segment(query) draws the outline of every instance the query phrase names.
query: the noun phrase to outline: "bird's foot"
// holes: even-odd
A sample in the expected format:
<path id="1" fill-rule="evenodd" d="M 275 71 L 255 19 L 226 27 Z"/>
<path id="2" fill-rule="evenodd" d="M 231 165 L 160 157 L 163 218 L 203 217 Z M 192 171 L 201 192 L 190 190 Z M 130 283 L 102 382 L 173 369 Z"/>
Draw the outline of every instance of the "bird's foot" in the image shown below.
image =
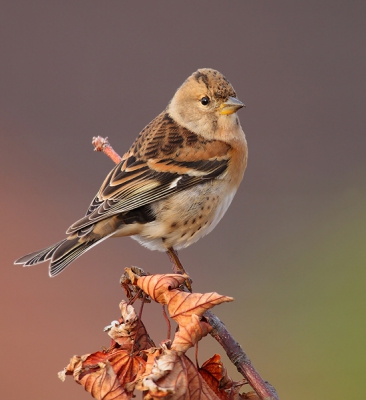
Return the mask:
<path id="1" fill-rule="evenodd" d="M 184 268 L 179 259 L 177 251 L 176 251 L 172 247 L 168 248 L 166 253 L 167 253 L 170 260 L 171 261 L 174 273 L 180 274 L 185 276 L 186 278 L 185 285 L 189 292 L 192 292 L 192 280 L 186 272 Z"/>

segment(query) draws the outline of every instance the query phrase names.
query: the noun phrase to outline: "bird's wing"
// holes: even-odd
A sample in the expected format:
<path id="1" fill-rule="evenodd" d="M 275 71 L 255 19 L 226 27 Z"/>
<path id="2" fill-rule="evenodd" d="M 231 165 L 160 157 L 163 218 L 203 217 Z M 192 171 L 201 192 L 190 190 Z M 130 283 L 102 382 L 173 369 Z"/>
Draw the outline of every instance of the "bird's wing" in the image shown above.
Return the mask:
<path id="1" fill-rule="evenodd" d="M 170 196 L 193 186 L 218 177 L 226 171 L 229 160 L 228 152 L 230 148 L 227 144 L 221 141 L 213 140 L 209 141 L 176 124 L 166 113 L 162 113 L 143 130 L 130 149 L 108 175 L 89 207 L 85 217 L 76 222 L 68 229 L 67 235 L 82 230 L 99 221 L 117 214 L 131 210 Z"/>

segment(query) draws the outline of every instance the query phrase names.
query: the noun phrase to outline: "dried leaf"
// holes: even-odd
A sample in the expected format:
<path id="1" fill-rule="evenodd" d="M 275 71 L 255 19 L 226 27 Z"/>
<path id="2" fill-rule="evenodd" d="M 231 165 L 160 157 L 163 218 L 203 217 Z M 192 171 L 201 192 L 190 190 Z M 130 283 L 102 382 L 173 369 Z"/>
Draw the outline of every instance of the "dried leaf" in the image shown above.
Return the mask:
<path id="1" fill-rule="evenodd" d="M 144 351 L 145 354 L 147 358 L 145 367 L 145 371 L 144 375 L 146 375 L 150 374 L 154 365 L 155 361 L 156 358 L 162 354 L 162 348 L 151 348 L 149 349 Z"/>
<path id="2" fill-rule="evenodd" d="M 69 364 L 59 375 L 60 379 L 64 380 L 65 375 L 73 374 L 75 381 L 80 384 L 97 399 L 105 400 L 124 399 L 131 398 L 137 378 L 145 372 L 145 366 L 146 362 L 140 356 L 131 356 L 129 351 L 123 350 L 113 349 L 108 352 L 98 352 L 80 357 L 75 355 L 71 360 Z"/>
<path id="3" fill-rule="evenodd" d="M 207 310 L 221 303 L 226 302 L 233 301 L 233 298 L 220 295 L 214 292 L 205 294 L 195 293 L 187 293 L 177 289 L 186 279 L 183 275 L 175 274 L 167 274 L 163 275 L 152 275 L 139 278 L 137 282 L 138 286 L 154 300 L 162 304 L 167 304 L 170 316 L 180 325 L 186 325 L 190 322 L 192 313 L 201 316 Z"/>
<path id="4" fill-rule="evenodd" d="M 140 383 L 136 386 L 139 390 L 148 391 L 148 394 L 143 398 L 146 400 L 153 398 L 157 398 L 169 396 L 169 400 L 186 399 L 205 400 L 203 399 L 218 400 L 218 398 L 215 394 L 209 387 L 201 376 L 192 362 L 184 355 L 179 356 L 174 350 L 169 350 L 165 349 L 163 355 L 155 358 L 155 362 L 150 374 L 146 374 L 140 379 Z"/>
<path id="5" fill-rule="evenodd" d="M 222 302 L 232 301 L 232 298 L 214 293 L 187 293 L 177 288 L 186 281 L 186 276 L 172 274 L 138 277 L 131 269 L 130 274 L 133 282 L 154 300 L 162 304 L 166 304 L 171 317 L 178 322 L 179 328 L 172 342 L 166 341 L 161 344 L 161 348 L 157 349 L 147 333 L 146 329 L 136 314 L 134 308 L 123 300 L 120 305 L 122 319 L 113 322 L 105 329 L 114 341 L 114 345 L 104 352 L 97 352 L 80 357 L 75 355 L 59 377 L 64 380 L 66 375 L 72 374 L 75 380 L 96 398 L 102 400 L 130 399 L 135 389 L 145 391 L 144 400 L 169 396 L 169 400 L 181 399 L 214 400 L 237 400 L 240 385 L 233 384 L 226 372 L 219 357 L 215 356 L 206 362 L 199 371 L 191 361 L 185 356 L 185 352 L 211 331 L 211 325 L 199 319 L 205 311 Z"/>
<path id="6" fill-rule="evenodd" d="M 74 355 L 70 360 L 70 362 L 63 370 L 58 373 L 58 377 L 63 381 L 65 381 L 66 374 L 67 375 L 74 375 L 74 376 L 79 374 L 82 368 L 82 362 L 90 355 L 89 354 L 82 356 L 78 356 Z"/>
<path id="7" fill-rule="evenodd" d="M 201 316 L 209 309 L 221 303 L 233 301 L 233 298 L 226 296 L 220 295 L 214 292 L 202 294 L 198 293 L 188 293 L 177 290 L 174 290 L 168 293 L 171 295 L 167 305 L 170 316 L 181 326 L 190 323 L 191 315 L 194 314 Z"/>
<path id="8" fill-rule="evenodd" d="M 120 304 L 121 315 L 122 317 L 122 322 L 114 321 L 103 330 L 107 331 L 109 336 L 124 349 L 131 350 L 133 345 L 133 350 L 143 350 L 155 346 L 153 342 L 150 338 L 143 323 L 138 318 L 133 307 L 123 300 Z"/>
<path id="9" fill-rule="evenodd" d="M 115 350 L 110 353 L 106 353 L 98 352 L 90 355 L 83 363 L 83 369 L 87 370 L 94 367 L 97 364 L 106 363 L 106 362 L 110 363 L 113 369 L 121 383 L 121 384 L 125 385 L 134 381 L 138 375 L 140 375 L 145 372 L 145 366 L 146 362 L 140 357 L 131 355 L 129 351 L 123 350 Z M 81 379 L 85 371 L 84 371 L 79 374 L 79 379 Z M 99 361 L 96 364 L 95 361 Z"/>
<path id="10" fill-rule="evenodd" d="M 216 354 L 215 355 L 202 364 L 201 368 L 200 369 L 200 373 L 205 372 L 218 382 L 220 382 L 224 375 L 226 375 L 226 369 L 223 365 L 220 355 Z"/>
<path id="11" fill-rule="evenodd" d="M 179 327 L 179 331 L 175 334 L 173 342 L 171 348 L 178 352 L 185 352 L 192 347 L 212 330 L 212 327 L 204 321 L 200 321 L 199 317 L 197 315 L 193 314 L 191 318 L 191 321 L 188 325 Z"/>
<path id="12" fill-rule="evenodd" d="M 155 301 L 163 305 L 167 303 L 168 298 L 166 298 L 170 290 L 177 288 L 185 282 L 186 278 L 185 276 L 177 274 L 158 274 L 156 275 L 152 275 L 141 277 L 138 279 L 136 284 L 147 294 Z"/>
<path id="13" fill-rule="evenodd" d="M 121 276 L 120 281 L 121 286 L 124 290 L 128 299 L 130 300 L 138 298 L 144 301 L 144 303 L 150 303 L 151 301 L 150 297 L 145 294 L 136 284 L 139 277 L 150 275 L 146 273 L 140 268 L 132 266 L 131 268 L 125 268 L 125 273 Z"/>
<path id="14" fill-rule="evenodd" d="M 205 381 L 221 400 L 230 400 L 238 398 L 238 393 L 242 385 L 235 385 L 231 378 L 228 376 L 227 371 L 223 364 L 219 355 L 216 354 L 208 360 L 199 368 L 199 372 Z"/>
<path id="15" fill-rule="evenodd" d="M 107 362 L 105 363 L 100 363 L 99 368 L 94 371 L 90 373 L 84 374 L 78 383 L 82 384 L 84 386 L 85 390 L 89 392 L 92 396 L 98 400 L 120 400 L 129 399 L 133 396 L 127 394 L 120 382 L 111 365 Z"/>

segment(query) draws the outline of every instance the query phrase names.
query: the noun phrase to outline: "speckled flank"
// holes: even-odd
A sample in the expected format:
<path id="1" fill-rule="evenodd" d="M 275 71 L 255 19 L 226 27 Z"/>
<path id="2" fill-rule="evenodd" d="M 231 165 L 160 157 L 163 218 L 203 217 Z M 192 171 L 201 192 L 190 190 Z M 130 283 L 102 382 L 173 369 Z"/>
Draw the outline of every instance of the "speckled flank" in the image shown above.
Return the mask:
<path id="1" fill-rule="evenodd" d="M 229 187 L 215 185 L 207 183 L 198 187 L 188 193 L 183 192 L 175 196 L 174 199 L 163 202 L 156 203 L 153 207 L 155 212 L 158 216 L 157 220 L 150 224 L 147 224 L 144 229 L 144 235 L 137 235 L 132 237 L 143 245 L 153 250 L 158 250 L 163 251 L 168 247 L 173 247 L 177 250 L 186 247 L 195 242 L 213 230 L 223 216 L 230 204 L 235 193 L 235 190 L 230 191 Z M 158 230 L 164 231 L 164 240 L 160 241 L 155 237 Z"/>

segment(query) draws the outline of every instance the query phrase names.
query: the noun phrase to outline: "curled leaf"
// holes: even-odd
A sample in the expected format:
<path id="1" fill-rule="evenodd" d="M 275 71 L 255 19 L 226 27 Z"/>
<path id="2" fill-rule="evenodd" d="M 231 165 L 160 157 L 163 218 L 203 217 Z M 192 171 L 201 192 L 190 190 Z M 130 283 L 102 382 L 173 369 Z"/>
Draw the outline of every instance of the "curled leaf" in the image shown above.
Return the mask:
<path id="1" fill-rule="evenodd" d="M 88 355 L 80 356 L 75 356 L 71 359 L 69 364 L 59 375 L 60 379 L 64 380 L 65 376 L 72 374 L 76 382 L 80 384 L 97 399 L 109 400 L 116 399 L 126 399 L 131 397 L 136 379 L 145 372 L 145 363 L 144 359 L 138 356 L 132 356 L 129 351 L 112 349 L 111 351 L 105 352 L 98 352 Z"/>
<path id="2" fill-rule="evenodd" d="M 177 288 L 185 282 L 186 278 L 185 276 L 177 274 L 164 274 L 160 275 L 159 274 L 155 275 L 152 275 L 140 277 L 137 281 L 137 286 L 138 286 L 155 301 L 163 305 L 167 303 L 169 297 L 167 297 L 169 292 L 174 289 Z"/>
<path id="3" fill-rule="evenodd" d="M 228 376 L 227 371 L 223 364 L 219 355 L 216 354 L 208 360 L 199 368 L 199 372 L 203 378 L 210 387 L 221 400 L 237 399 L 239 396 L 238 394 L 241 387 L 246 381 L 238 383 L 234 383 L 232 379 Z"/>
<path id="4" fill-rule="evenodd" d="M 74 375 L 74 376 L 79 374 L 82 368 L 82 362 L 90 355 L 89 354 L 82 356 L 78 356 L 74 355 L 70 360 L 69 364 L 62 371 L 58 373 L 58 377 L 63 381 L 65 381 L 66 374 L 67 375 Z"/>
<path id="5" fill-rule="evenodd" d="M 82 356 L 74 356 L 67 367 L 58 375 L 63 381 L 66 375 L 73 375 L 75 381 L 80 384 L 98 400 L 126 400 L 133 398 L 135 389 L 144 391 L 144 400 L 167 397 L 171 400 L 191 399 L 200 400 L 238 400 L 240 384 L 232 383 L 218 355 L 209 360 L 199 369 L 185 356 L 185 352 L 199 341 L 211 331 L 211 326 L 201 318 L 205 311 L 220 303 L 234 300 L 229 297 L 220 295 L 214 292 L 205 294 L 184 292 L 179 287 L 187 280 L 185 275 L 170 274 L 138 277 L 137 272 L 130 270 L 125 283 L 130 286 L 135 284 L 134 292 L 139 293 L 141 289 L 154 300 L 167 306 L 169 314 L 180 325 L 172 341 L 164 341 L 160 348 L 156 348 L 133 307 L 123 300 L 120 304 L 121 318 L 113 322 L 105 329 L 114 342 L 109 349 Z"/>
<path id="6" fill-rule="evenodd" d="M 233 298 L 221 295 L 215 292 L 202 294 L 198 293 L 187 293 L 177 289 L 180 285 L 184 283 L 186 279 L 185 275 L 173 274 L 167 274 L 163 275 L 153 275 L 141 277 L 137 280 L 137 285 L 154 300 L 164 305 L 167 304 L 170 316 L 180 325 L 185 325 L 190 323 L 192 313 L 201 316 L 207 310 L 221 303 L 226 302 L 233 301 Z"/>
<path id="7" fill-rule="evenodd" d="M 85 374 L 79 381 L 84 387 L 86 391 L 90 393 L 95 399 L 100 400 L 122 400 L 131 398 L 131 396 L 128 396 L 126 392 L 120 382 L 111 365 L 107 362 L 105 363 L 100 363 L 97 369 L 91 373 Z"/>
<path id="8" fill-rule="evenodd" d="M 149 275 L 140 268 L 132 266 L 131 268 L 126 268 L 124 273 L 120 279 L 120 285 L 124 290 L 128 299 L 130 300 L 134 299 L 134 300 L 138 298 L 142 300 L 146 303 L 150 303 L 151 301 L 150 297 L 145 294 L 145 296 L 143 295 L 144 293 L 136 284 L 139 277 Z"/>
<path id="9" fill-rule="evenodd" d="M 147 349 L 155 345 L 150 338 L 142 321 L 139 321 L 138 317 L 135 312 L 134 308 L 125 301 L 121 301 L 120 306 L 122 322 L 114 321 L 103 330 L 107 331 L 109 336 L 124 349 L 139 350 Z"/>
<path id="10" fill-rule="evenodd" d="M 165 350 L 161 356 L 156 358 L 154 365 L 150 374 L 146 374 L 142 376 L 139 383 L 136 387 L 140 390 L 147 391 L 147 395 L 143 398 L 146 400 L 153 398 L 157 398 L 169 396 L 169 400 L 183 399 L 212 400 L 218 400 L 217 396 L 209 387 L 201 376 L 192 362 L 184 355 L 179 355 L 173 350 Z"/>
<path id="11" fill-rule="evenodd" d="M 200 320 L 197 315 L 193 314 L 191 318 L 191 322 L 185 326 L 180 326 L 178 332 L 176 332 L 171 348 L 178 352 L 185 352 L 192 347 L 212 330 L 212 327 L 205 322 Z"/>
<path id="12" fill-rule="evenodd" d="M 168 302 L 168 311 L 171 317 L 180 325 L 185 325 L 189 323 L 193 313 L 201 317 L 204 313 L 204 312 L 213 307 L 224 302 L 228 302 L 233 301 L 233 298 L 227 296 L 219 295 L 218 293 L 214 292 L 202 294 L 198 293 L 190 293 L 182 292 L 178 290 L 170 291 L 171 296 Z"/>

